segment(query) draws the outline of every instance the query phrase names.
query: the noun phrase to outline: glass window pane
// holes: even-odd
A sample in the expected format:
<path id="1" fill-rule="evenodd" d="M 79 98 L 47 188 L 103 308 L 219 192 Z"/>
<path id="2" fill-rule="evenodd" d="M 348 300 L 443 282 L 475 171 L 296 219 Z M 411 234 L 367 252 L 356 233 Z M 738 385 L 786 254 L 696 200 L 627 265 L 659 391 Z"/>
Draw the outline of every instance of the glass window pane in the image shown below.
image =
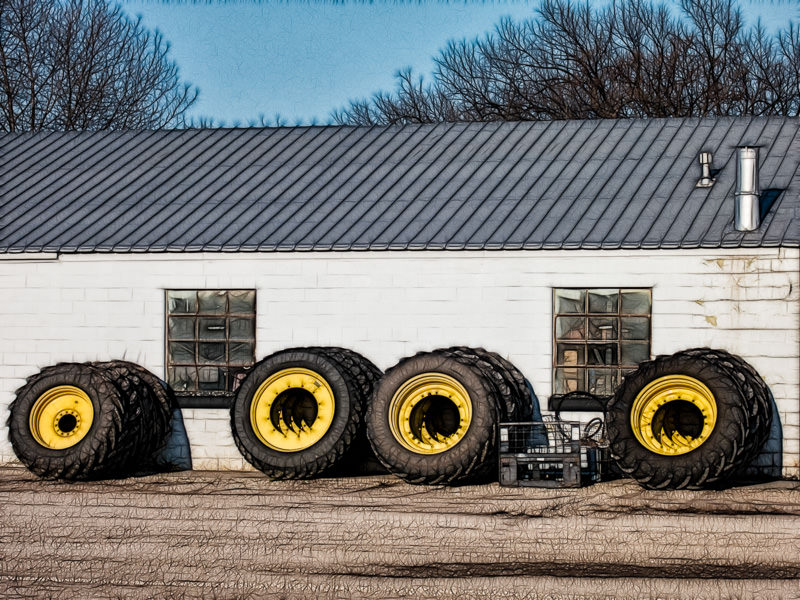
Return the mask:
<path id="1" fill-rule="evenodd" d="M 618 318 L 589 318 L 589 340 L 617 340 L 617 334 Z"/>
<path id="2" fill-rule="evenodd" d="M 649 360 L 649 343 L 622 343 L 620 352 L 621 356 L 620 364 L 629 365 L 636 365 L 642 362 Z"/>
<path id="3" fill-rule="evenodd" d="M 612 344 L 591 344 L 587 346 L 587 362 L 591 365 L 618 365 L 618 352 L 617 343 Z"/>
<path id="4" fill-rule="evenodd" d="M 593 369 L 589 368 L 587 374 L 588 392 L 599 395 L 613 395 L 615 391 L 618 373 L 616 369 Z"/>
<path id="5" fill-rule="evenodd" d="M 227 295 L 225 291 L 209 291 L 208 290 L 198 292 L 199 308 L 199 312 L 205 314 L 221 314 L 226 312 L 227 304 Z"/>
<path id="6" fill-rule="evenodd" d="M 202 342 L 198 344 L 198 362 L 202 364 L 223 364 L 225 361 L 225 343 L 216 343 Z"/>
<path id="7" fill-rule="evenodd" d="M 170 363 L 174 363 L 195 364 L 195 342 L 170 342 L 169 347 L 169 359 Z"/>
<path id="8" fill-rule="evenodd" d="M 650 294 L 649 290 L 629 290 L 622 292 L 622 307 L 621 312 L 627 314 L 650 314 Z"/>
<path id="9" fill-rule="evenodd" d="M 649 319 L 646 317 L 624 317 L 621 319 L 622 339 L 631 340 L 648 340 L 650 331 L 649 324 Z"/>
<path id="10" fill-rule="evenodd" d="M 584 382 L 584 375 L 585 369 L 581 368 L 557 368 L 555 371 L 556 382 L 555 380 L 555 394 L 563 394 L 585 389 Z"/>
<path id="11" fill-rule="evenodd" d="M 589 291 L 588 295 L 589 313 L 618 313 L 618 290 L 615 289 L 611 290 L 594 289 Z"/>
<path id="12" fill-rule="evenodd" d="M 231 364 L 244 365 L 248 365 L 254 363 L 254 345 L 250 343 L 233 342 L 230 344 L 229 355 L 229 360 Z"/>
<path id="13" fill-rule="evenodd" d="M 195 291 L 168 291 L 168 311 L 171 313 L 185 313 L 194 314 L 197 310 L 197 296 Z"/>
<path id="14" fill-rule="evenodd" d="M 556 305 L 556 313 L 581 313 L 585 312 L 585 290 L 555 289 Z"/>
<path id="15" fill-rule="evenodd" d="M 197 378 L 196 369 L 193 367 L 172 367 L 168 369 L 168 383 L 175 391 L 196 391 L 197 387 Z"/>
<path id="16" fill-rule="evenodd" d="M 557 317 L 556 322 L 556 335 L 558 339 L 585 339 L 585 317 Z"/>
<path id="17" fill-rule="evenodd" d="M 585 364 L 585 346 L 583 345 L 557 343 L 557 364 L 570 366 L 575 365 L 581 365 Z"/>
<path id="18" fill-rule="evenodd" d="M 220 391 L 226 389 L 226 379 L 224 369 L 213 367 L 200 367 L 198 370 L 199 375 L 198 380 L 199 386 L 199 390 L 204 391 Z"/>
<path id="19" fill-rule="evenodd" d="M 215 340 L 220 339 L 224 340 L 226 338 L 225 323 L 225 318 L 198 318 L 198 339 L 203 340 Z"/>
<path id="20" fill-rule="evenodd" d="M 229 302 L 229 312 L 236 314 L 237 313 L 255 313 L 255 292 L 251 290 L 238 290 L 228 292 Z"/>
<path id="21" fill-rule="evenodd" d="M 254 326 L 254 320 L 245 318 L 232 318 L 229 320 L 230 328 L 230 338 L 232 339 L 249 340 L 254 339 L 255 335 Z"/>
<path id="22" fill-rule="evenodd" d="M 169 340 L 179 340 L 194 339 L 194 327 L 195 319 L 192 317 L 169 317 Z"/>

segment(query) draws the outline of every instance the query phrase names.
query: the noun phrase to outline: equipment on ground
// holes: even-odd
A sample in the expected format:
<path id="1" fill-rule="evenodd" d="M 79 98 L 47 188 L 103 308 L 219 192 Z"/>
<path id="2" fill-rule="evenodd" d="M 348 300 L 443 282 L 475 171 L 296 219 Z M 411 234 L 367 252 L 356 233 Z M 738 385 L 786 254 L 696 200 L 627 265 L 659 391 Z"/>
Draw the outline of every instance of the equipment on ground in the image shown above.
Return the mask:
<path id="1" fill-rule="evenodd" d="M 721 350 L 697 348 L 647 361 L 625 377 L 611 399 L 593 398 L 605 406 L 605 424 L 596 418 L 584 427 L 555 418 L 542 420 L 532 389 L 522 373 L 502 355 L 480 348 L 454 346 L 406 357 L 383 373 L 370 360 L 352 350 L 336 347 L 295 348 L 276 352 L 251 367 L 239 387 L 231 411 L 231 431 L 237 447 L 248 462 L 273 479 L 303 479 L 328 473 L 351 457 L 364 460 L 368 445 L 385 468 L 410 483 L 457 484 L 493 479 L 499 462 L 502 485 L 574 486 L 597 480 L 605 473 L 606 447 L 620 470 L 650 489 L 700 488 L 715 484 L 748 465 L 763 447 L 772 426 L 772 398 L 762 378 L 745 360 Z M 28 379 L 10 406 L 9 433 L 16 456 L 33 472 L 44 478 L 81 479 L 124 475 L 147 467 L 166 442 L 174 397 L 168 386 L 143 368 L 123 360 L 102 363 L 62 364 L 46 368 Z"/>

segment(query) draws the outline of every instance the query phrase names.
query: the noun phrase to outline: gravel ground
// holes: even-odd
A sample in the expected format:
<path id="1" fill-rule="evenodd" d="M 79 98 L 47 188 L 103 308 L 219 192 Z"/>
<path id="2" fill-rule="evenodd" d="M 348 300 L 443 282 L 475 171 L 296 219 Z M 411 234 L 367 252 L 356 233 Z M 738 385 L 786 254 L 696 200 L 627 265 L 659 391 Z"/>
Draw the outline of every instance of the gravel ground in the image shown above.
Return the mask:
<path id="1" fill-rule="evenodd" d="M 157 598 L 648 598 L 800 598 L 800 482 L 781 481 L 717 491 L 648 492 L 629 481 L 608 482 L 577 490 L 502 488 L 495 484 L 452 488 L 411 486 L 387 475 L 325 479 L 303 482 L 272 482 L 256 473 L 182 472 L 103 482 L 65 483 L 40 481 L 23 469 L 0 467 L 0 597 Z"/>

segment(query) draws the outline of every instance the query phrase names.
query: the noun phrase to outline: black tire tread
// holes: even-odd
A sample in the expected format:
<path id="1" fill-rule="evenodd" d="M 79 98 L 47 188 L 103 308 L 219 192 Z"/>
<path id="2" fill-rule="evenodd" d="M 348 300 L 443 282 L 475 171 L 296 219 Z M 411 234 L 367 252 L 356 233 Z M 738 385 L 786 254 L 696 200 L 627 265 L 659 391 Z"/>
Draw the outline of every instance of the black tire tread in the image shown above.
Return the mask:
<path id="1" fill-rule="evenodd" d="M 413 356 L 404 358 L 391 368 L 387 370 L 381 383 L 395 371 L 402 369 L 412 361 L 424 360 L 429 357 L 435 360 L 449 359 L 455 361 L 471 371 L 481 386 L 478 394 L 474 394 L 475 390 L 470 390 L 472 396 L 486 398 L 490 422 L 490 433 L 473 451 L 465 462 L 452 461 L 444 467 L 433 470 L 427 465 L 423 456 L 410 456 L 392 440 L 382 440 L 370 425 L 383 419 L 385 415 L 379 413 L 377 394 L 388 393 L 378 387 L 367 413 L 367 435 L 376 457 L 391 473 L 412 484 L 447 485 L 461 484 L 480 479 L 496 468 L 496 449 L 497 432 L 502 402 L 494 379 L 486 374 L 479 364 L 480 360 L 474 355 L 450 352 L 447 348 L 428 352 L 419 352 Z"/>
<path id="2" fill-rule="evenodd" d="M 104 369 L 106 373 L 119 387 L 125 400 L 126 432 L 124 443 L 117 448 L 111 461 L 117 463 L 113 468 L 123 471 L 130 469 L 139 469 L 151 466 L 155 456 L 166 444 L 171 429 L 170 425 L 172 409 L 175 403 L 171 389 L 152 373 L 137 364 L 122 360 L 113 360 L 108 362 L 93 363 L 95 367 Z"/>
<path id="3" fill-rule="evenodd" d="M 496 373 L 491 376 L 494 380 L 498 375 L 502 383 L 498 385 L 498 392 L 502 398 L 505 409 L 501 419 L 509 421 L 524 421 L 532 419 L 533 409 L 533 400 L 527 382 L 521 372 L 509 361 L 497 353 L 478 347 L 455 346 L 443 350 L 463 355 L 477 357 L 488 364 Z"/>
<path id="4" fill-rule="evenodd" d="M 700 489 L 720 482 L 748 464 L 758 453 L 768 437 L 772 417 L 768 388 L 756 371 L 741 358 L 723 351 L 704 348 L 695 348 L 667 356 L 661 356 L 641 364 L 635 373 L 630 374 L 609 403 L 606 410 L 611 454 L 622 471 L 630 475 L 646 488 L 657 489 Z M 683 369 L 702 373 L 705 384 L 714 389 L 732 389 L 736 396 L 726 408 L 726 418 L 717 424 L 723 440 L 709 445 L 711 440 L 692 452 L 693 464 L 689 465 L 687 460 L 676 460 L 646 452 L 633 436 L 628 422 L 631 398 L 647 382 L 667 373 L 678 373 Z"/>
<path id="5" fill-rule="evenodd" d="M 94 478 L 106 470 L 109 458 L 124 430 L 123 403 L 117 387 L 104 371 L 85 363 L 59 363 L 44 368 L 39 372 L 28 377 L 25 384 L 17 390 L 15 398 L 10 404 L 7 425 L 9 429 L 9 437 L 16 455 L 29 470 L 38 476 L 47 479 L 85 480 Z M 92 431 L 78 445 L 66 452 L 55 452 L 44 449 L 35 442 L 28 431 L 27 416 L 32 404 L 29 396 L 39 383 L 51 377 L 56 377 L 66 383 L 80 384 L 103 398 L 108 416 L 106 426 L 102 429 L 94 425 Z"/>
<path id="6" fill-rule="evenodd" d="M 356 353 L 339 348 L 325 347 L 299 347 L 279 351 L 263 359 L 254 365 L 254 370 L 270 361 L 284 360 L 288 364 L 293 361 L 298 362 L 306 361 L 313 357 L 326 363 L 334 369 L 344 381 L 349 399 L 349 415 L 342 432 L 329 450 L 321 455 L 289 465 L 276 465 L 256 455 L 238 429 L 235 417 L 235 405 L 231 411 L 231 427 L 235 443 L 245 460 L 273 479 L 279 480 L 292 479 L 308 479 L 318 477 L 336 467 L 345 456 L 363 431 L 363 424 L 367 401 L 366 390 L 370 391 L 374 375 L 367 365 L 367 359 L 360 360 L 355 357 Z M 307 454 L 319 444 L 301 452 Z M 246 387 L 243 381 L 240 391 Z"/>

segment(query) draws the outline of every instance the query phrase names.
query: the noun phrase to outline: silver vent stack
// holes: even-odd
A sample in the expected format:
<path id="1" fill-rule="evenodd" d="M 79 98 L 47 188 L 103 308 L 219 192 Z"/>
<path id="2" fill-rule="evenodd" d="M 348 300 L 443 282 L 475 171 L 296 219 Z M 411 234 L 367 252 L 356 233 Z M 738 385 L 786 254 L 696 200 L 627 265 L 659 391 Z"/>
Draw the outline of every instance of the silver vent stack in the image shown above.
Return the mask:
<path id="1" fill-rule="evenodd" d="M 735 229 L 739 231 L 752 231 L 757 229 L 760 224 L 759 182 L 758 177 L 759 152 L 757 147 L 739 147 L 737 154 L 737 182 L 735 196 Z"/>
<path id="2" fill-rule="evenodd" d="M 711 174 L 712 160 L 712 154 L 709 152 L 701 152 L 699 155 L 699 160 L 701 167 L 701 179 L 697 182 L 696 187 L 705 188 L 712 187 L 715 181 Z"/>

